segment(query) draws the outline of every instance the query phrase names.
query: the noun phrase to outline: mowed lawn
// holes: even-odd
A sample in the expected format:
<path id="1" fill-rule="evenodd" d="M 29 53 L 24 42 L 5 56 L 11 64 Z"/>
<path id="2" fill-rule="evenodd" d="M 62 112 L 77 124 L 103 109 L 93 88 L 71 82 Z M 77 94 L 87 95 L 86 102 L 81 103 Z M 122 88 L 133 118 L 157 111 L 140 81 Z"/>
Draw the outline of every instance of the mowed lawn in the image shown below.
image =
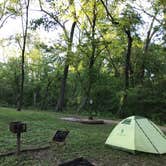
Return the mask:
<path id="1" fill-rule="evenodd" d="M 56 130 L 59 129 L 67 129 L 71 132 L 67 138 L 65 147 L 57 146 L 51 143 L 51 148 L 46 150 L 42 150 L 37 152 L 29 152 L 23 153 L 18 157 L 14 155 L 6 157 L 0 157 L 0 166 L 38 166 L 55 166 L 62 162 L 79 157 L 84 157 L 98 166 L 162 166 L 166 165 L 166 155 L 156 155 L 143 153 L 139 153 L 135 155 L 125 152 L 114 150 L 104 144 L 106 139 L 114 126 L 108 125 L 88 125 L 71 122 L 60 120 L 60 117 L 64 117 L 66 115 L 60 113 L 50 112 L 32 111 L 28 110 L 20 112 L 15 111 L 14 109 L 0 108 L 0 153 L 4 153 L 15 150 L 16 146 L 16 135 L 12 134 L 9 130 L 9 123 L 12 121 L 22 121 L 27 123 L 28 131 L 22 134 L 22 148 L 24 149 L 28 148 L 41 147 L 49 145 Z"/>

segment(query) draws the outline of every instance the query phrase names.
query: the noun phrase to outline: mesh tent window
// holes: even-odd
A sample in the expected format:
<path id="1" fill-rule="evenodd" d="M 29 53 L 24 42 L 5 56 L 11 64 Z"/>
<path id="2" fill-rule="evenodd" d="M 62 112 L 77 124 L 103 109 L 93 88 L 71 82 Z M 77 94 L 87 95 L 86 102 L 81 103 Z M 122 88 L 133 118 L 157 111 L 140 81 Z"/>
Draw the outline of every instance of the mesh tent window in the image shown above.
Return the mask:
<path id="1" fill-rule="evenodd" d="M 121 123 L 121 124 L 125 124 L 130 125 L 131 121 L 131 119 L 126 119 L 122 122 Z"/>

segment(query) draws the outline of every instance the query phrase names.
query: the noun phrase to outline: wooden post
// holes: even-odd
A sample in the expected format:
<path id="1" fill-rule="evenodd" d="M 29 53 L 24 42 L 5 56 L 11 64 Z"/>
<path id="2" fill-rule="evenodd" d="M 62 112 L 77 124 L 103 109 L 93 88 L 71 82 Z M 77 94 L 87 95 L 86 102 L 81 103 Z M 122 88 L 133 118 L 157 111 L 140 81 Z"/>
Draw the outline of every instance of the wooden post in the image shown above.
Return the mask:
<path id="1" fill-rule="evenodd" d="M 20 153 L 21 139 L 21 133 L 19 131 L 17 134 L 17 150 L 16 154 L 19 155 Z"/>

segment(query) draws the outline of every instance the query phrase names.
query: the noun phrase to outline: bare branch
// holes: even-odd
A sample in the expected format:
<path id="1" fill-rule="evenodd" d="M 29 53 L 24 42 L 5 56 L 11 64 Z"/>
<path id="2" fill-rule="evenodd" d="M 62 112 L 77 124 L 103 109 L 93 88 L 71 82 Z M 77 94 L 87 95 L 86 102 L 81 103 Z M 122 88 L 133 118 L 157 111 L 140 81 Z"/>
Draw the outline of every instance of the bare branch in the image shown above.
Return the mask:
<path id="1" fill-rule="evenodd" d="M 23 49 L 20 41 L 17 37 L 16 40 L 17 41 L 19 46 L 21 50 Z"/>
<path id="2" fill-rule="evenodd" d="M 7 16 L 6 15 L 6 19 L 5 17 L 4 19 L 0 25 L 0 28 L 2 28 L 7 19 L 13 15 L 15 14 L 11 14 Z"/>
<path id="3" fill-rule="evenodd" d="M 145 10 L 142 8 L 141 9 L 136 7 L 134 7 L 132 8 L 140 11 L 141 11 L 147 15 L 155 19 L 156 21 L 162 25 L 163 25 L 163 22 L 156 17 L 156 13 L 158 14 L 159 11 L 156 12 L 155 14 L 155 15 L 149 13 Z"/>

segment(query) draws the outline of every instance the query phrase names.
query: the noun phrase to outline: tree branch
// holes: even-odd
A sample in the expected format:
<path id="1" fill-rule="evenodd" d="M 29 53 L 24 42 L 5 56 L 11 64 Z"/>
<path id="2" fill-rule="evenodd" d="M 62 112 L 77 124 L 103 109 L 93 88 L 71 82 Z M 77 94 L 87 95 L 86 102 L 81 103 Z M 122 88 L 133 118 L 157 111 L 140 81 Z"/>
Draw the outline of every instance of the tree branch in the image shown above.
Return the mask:
<path id="1" fill-rule="evenodd" d="M 158 10 L 155 14 L 155 15 L 148 13 L 146 10 L 137 8 L 138 7 L 132 7 L 135 9 L 141 11 L 149 16 L 153 18 L 162 25 L 163 25 L 162 21 L 156 18 L 156 13 L 158 13 Z"/>
<path id="2" fill-rule="evenodd" d="M 0 25 L 0 28 L 2 28 L 7 19 L 13 15 L 15 14 L 11 14 L 7 16 L 6 17 L 2 22 Z"/>
<path id="3" fill-rule="evenodd" d="M 55 16 L 47 11 L 43 9 L 43 7 L 41 1 L 42 0 L 39 0 L 39 3 L 41 11 L 45 13 L 46 14 L 51 18 L 61 27 L 64 32 L 67 39 L 69 40 L 68 34 L 66 29 L 64 25 L 64 24 L 59 21 L 57 16 Z"/>
<path id="4" fill-rule="evenodd" d="M 106 4 L 105 4 L 103 0 L 100 0 L 105 9 L 107 13 L 107 17 L 108 15 L 111 22 L 113 23 L 111 24 L 118 25 L 120 23 L 116 21 L 115 20 L 112 15 L 109 11 Z"/>

